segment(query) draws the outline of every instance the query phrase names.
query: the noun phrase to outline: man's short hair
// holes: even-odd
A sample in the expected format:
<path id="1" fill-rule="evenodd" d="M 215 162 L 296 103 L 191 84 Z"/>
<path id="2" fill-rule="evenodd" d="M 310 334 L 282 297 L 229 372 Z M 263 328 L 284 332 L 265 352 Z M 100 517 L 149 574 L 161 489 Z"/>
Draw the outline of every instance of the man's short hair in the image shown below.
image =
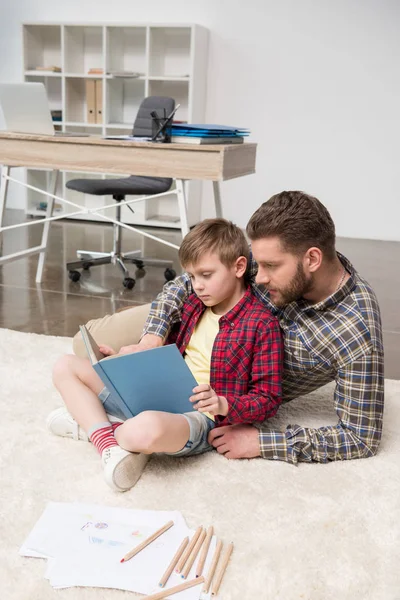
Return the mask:
<path id="1" fill-rule="evenodd" d="M 206 219 L 197 225 L 185 236 L 179 249 L 179 258 L 181 263 L 184 268 L 188 266 L 197 264 L 207 252 L 216 253 L 223 264 L 229 267 L 241 256 L 249 257 L 249 245 L 242 230 L 230 221 L 220 218 Z"/>
<path id="2" fill-rule="evenodd" d="M 326 207 L 316 198 L 300 191 L 284 191 L 273 196 L 261 206 L 251 217 L 246 230 L 251 242 L 264 238 L 278 237 L 284 250 L 296 255 L 304 254 L 310 247 L 318 247 L 327 259 L 331 260 L 336 256 L 335 245 L 335 225 Z"/>

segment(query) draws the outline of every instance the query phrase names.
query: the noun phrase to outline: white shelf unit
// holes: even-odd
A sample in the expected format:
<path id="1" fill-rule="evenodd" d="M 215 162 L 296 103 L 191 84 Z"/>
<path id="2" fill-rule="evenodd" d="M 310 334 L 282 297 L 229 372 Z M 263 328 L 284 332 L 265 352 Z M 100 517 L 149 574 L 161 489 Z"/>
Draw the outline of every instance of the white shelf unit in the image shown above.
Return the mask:
<path id="1" fill-rule="evenodd" d="M 25 23 L 23 29 L 24 81 L 44 82 L 51 110 L 61 111 L 61 120 L 54 123 L 56 128 L 66 132 L 75 131 L 101 136 L 130 133 L 141 101 L 150 94 L 171 96 L 181 105 L 176 114 L 177 121 L 204 122 L 207 74 L 208 31 L 204 28 L 195 24 L 57 23 Z M 133 203 L 134 214 L 125 206 L 122 210 L 124 222 L 138 225 L 180 228 L 178 205 L 175 193 L 164 198 Z M 111 198 L 86 195 L 66 189 L 66 181 L 75 178 L 95 178 L 112 177 L 106 174 L 62 172 L 57 194 L 87 208 L 110 204 Z M 102 121 L 95 123 L 87 123 L 86 79 L 102 80 Z M 201 219 L 201 182 L 193 181 L 187 184 L 188 221 L 191 227 Z M 44 214 L 38 207 L 46 199 L 35 191 L 27 190 L 26 213 L 32 215 Z M 49 175 L 44 171 L 27 169 L 27 183 L 42 188 L 49 184 Z M 119 77 L 112 74 L 129 71 L 141 74 L 138 78 Z M 74 209 L 64 204 L 60 210 L 67 217 Z M 54 67 L 60 68 L 59 72 L 37 70 L 37 67 Z M 95 215 L 85 215 L 72 217 L 103 221 Z M 91 68 L 103 69 L 101 74 L 88 74 Z"/>

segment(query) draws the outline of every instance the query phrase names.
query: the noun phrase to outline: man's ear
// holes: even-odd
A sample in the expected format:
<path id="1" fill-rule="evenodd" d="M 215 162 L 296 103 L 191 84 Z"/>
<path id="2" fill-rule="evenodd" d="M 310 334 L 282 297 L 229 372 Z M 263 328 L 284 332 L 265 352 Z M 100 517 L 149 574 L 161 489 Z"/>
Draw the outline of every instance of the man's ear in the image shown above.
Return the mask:
<path id="1" fill-rule="evenodd" d="M 323 256 L 322 252 L 319 248 L 315 247 L 311 247 L 306 252 L 303 260 L 304 262 L 304 266 L 307 271 L 311 273 L 316 272 L 320 267 L 322 262 Z"/>
<path id="2" fill-rule="evenodd" d="M 242 256 L 236 260 L 235 267 L 235 273 L 237 278 L 243 277 L 246 271 L 247 265 L 247 261 L 246 257 Z"/>

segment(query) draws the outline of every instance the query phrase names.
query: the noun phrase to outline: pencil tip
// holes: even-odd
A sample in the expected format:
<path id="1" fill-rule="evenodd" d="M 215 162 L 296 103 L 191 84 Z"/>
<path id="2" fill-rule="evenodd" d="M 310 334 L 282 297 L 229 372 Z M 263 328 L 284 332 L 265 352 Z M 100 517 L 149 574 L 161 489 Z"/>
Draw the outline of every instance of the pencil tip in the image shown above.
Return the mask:
<path id="1" fill-rule="evenodd" d="M 120 561 L 121 563 L 125 562 L 125 560 L 123 557 Z"/>

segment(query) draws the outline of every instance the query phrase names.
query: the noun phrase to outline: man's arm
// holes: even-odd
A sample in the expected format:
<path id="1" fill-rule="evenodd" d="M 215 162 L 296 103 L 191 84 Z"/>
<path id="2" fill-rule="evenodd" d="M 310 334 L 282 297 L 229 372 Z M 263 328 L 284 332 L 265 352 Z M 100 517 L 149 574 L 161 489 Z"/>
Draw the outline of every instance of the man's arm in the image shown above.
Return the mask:
<path id="1" fill-rule="evenodd" d="M 142 335 L 141 344 L 148 340 L 152 340 L 156 337 L 165 340 L 172 325 L 180 321 L 182 307 L 186 299 L 192 292 L 192 288 L 190 278 L 186 273 L 183 274 L 168 282 L 164 285 L 162 291 L 151 304 L 150 312 L 145 324 Z"/>
<path id="2" fill-rule="evenodd" d="M 318 428 L 306 428 L 299 425 L 289 425 L 285 432 L 271 431 L 263 427 L 259 432 L 260 453 L 263 458 L 283 460 L 295 464 L 300 461 L 325 463 L 329 461 L 368 457 L 376 454 L 381 439 L 384 396 L 383 353 L 371 349 L 370 353 L 339 369 L 336 377 L 335 406 L 339 420 L 337 425 Z"/>

